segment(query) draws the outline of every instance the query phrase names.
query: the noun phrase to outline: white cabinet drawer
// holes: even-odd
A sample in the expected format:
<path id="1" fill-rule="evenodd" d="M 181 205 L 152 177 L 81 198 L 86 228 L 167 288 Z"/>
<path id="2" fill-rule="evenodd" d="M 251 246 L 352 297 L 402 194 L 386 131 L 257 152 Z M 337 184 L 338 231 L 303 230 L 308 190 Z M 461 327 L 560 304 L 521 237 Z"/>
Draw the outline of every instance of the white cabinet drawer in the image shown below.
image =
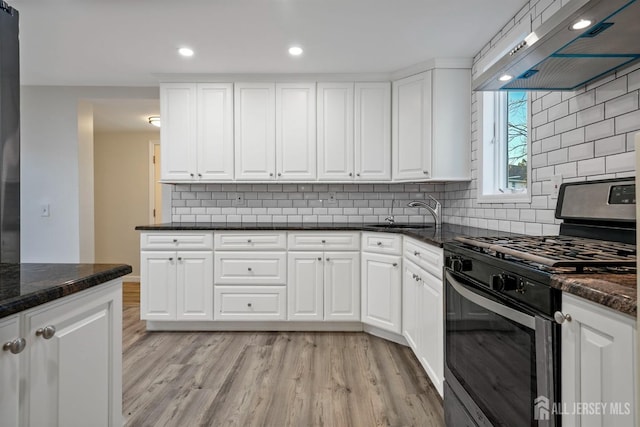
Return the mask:
<path id="1" fill-rule="evenodd" d="M 286 284 L 286 252 L 215 252 L 214 257 L 214 283 L 222 285 L 282 285 Z"/>
<path id="2" fill-rule="evenodd" d="M 389 233 L 382 233 L 366 232 L 362 234 L 362 250 L 365 251 L 386 254 L 401 255 L 402 251 L 402 237 L 403 236 Z"/>
<path id="3" fill-rule="evenodd" d="M 209 250 L 213 249 L 213 232 L 197 232 L 181 231 L 179 232 L 147 232 L 141 233 L 141 238 L 140 245 L 141 249 L 152 250 L 191 250 Z"/>
<path id="4" fill-rule="evenodd" d="M 214 250 L 286 250 L 286 232 L 216 232 L 214 235 Z"/>
<path id="5" fill-rule="evenodd" d="M 356 232 L 320 232 L 310 231 L 308 232 L 290 232 L 288 235 L 288 246 L 289 250 L 353 250 L 360 250 L 360 233 Z"/>
<path id="6" fill-rule="evenodd" d="M 267 320 L 286 320 L 286 286 L 238 287 L 216 286 L 214 290 L 214 298 L 215 308 L 214 319 L 217 320 L 252 321 Z"/>
<path id="7" fill-rule="evenodd" d="M 403 254 L 405 259 L 409 260 L 433 275 L 438 278 L 442 278 L 443 258 L 443 252 L 441 248 L 422 243 L 413 239 L 404 237 L 404 250 Z"/>

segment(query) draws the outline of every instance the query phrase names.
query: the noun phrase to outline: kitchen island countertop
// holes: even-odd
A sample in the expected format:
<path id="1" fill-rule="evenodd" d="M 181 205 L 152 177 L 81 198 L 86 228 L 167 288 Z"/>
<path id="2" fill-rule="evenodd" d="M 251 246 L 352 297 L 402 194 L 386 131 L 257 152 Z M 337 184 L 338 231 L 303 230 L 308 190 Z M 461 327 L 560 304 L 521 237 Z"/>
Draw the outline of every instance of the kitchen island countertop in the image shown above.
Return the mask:
<path id="1" fill-rule="evenodd" d="M 60 264 L 38 263 L 25 263 L 21 264 L 0 264 L 0 318 L 49 302 L 104 283 L 133 272 L 131 266 L 122 264 Z"/>

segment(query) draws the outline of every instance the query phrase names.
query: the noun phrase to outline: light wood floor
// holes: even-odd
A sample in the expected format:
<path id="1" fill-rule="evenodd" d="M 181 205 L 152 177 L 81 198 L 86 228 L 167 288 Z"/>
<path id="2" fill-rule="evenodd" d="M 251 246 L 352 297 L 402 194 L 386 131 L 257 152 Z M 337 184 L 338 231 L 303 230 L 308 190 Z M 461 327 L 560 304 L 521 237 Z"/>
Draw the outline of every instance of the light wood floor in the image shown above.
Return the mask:
<path id="1" fill-rule="evenodd" d="M 139 306 L 128 306 L 124 308 L 123 359 L 123 410 L 127 426 L 245 426 L 294 427 L 317 426 L 344 427 L 397 426 L 444 426 L 442 401 L 408 348 L 362 333 L 252 332 L 146 332 L 144 322 L 139 321 Z"/>
<path id="2" fill-rule="evenodd" d="M 140 304 L 140 282 L 123 282 L 122 292 L 123 294 L 123 306 L 136 305 Z"/>

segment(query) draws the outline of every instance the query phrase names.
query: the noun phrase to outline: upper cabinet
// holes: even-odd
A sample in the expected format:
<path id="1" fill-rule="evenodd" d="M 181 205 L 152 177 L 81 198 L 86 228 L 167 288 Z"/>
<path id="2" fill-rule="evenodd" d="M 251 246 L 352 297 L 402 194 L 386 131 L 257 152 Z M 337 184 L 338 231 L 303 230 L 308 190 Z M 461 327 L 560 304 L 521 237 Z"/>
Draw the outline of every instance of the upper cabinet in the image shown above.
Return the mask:
<path id="1" fill-rule="evenodd" d="M 233 179 L 233 116 L 232 101 L 233 91 L 232 84 L 216 83 L 166 83 L 161 86 L 161 115 L 162 119 L 161 138 L 161 175 L 163 180 L 170 181 L 229 180 Z"/>
<path id="2" fill-rule="evenodd" d="M 392 141 L 393 181 L 456 180 L 470 180 L 470 132 L 471 78 L 469 69 L 434 69 L 393 82 L 393 124 Z"/>
<path id="3" fill-rule="evenodd" d="M 318 178 L 322 181 L 389 181 L 391 177 L 391 141 L 390 137 L 391 111 L 390 105 L 391 91 L 389 82 L 376 83 L 338 83 L 318 83 Z"/>

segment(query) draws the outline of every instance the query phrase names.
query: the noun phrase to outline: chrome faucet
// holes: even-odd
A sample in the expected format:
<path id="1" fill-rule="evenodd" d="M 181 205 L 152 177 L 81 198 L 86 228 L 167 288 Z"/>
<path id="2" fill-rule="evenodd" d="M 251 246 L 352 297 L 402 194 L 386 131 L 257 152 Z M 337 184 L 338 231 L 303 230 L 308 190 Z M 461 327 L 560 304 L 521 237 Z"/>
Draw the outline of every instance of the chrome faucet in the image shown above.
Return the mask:
<path id="1" fill-rule="evenodd" d="M 393 215 L 391 215 L 387 217 L 386 216 L 385 220 L 389 226 L 391 226 L 395 223 L 395 219 Z"/>
<path id="2" fill-rule="evenodd" d="M 427 203 L 423 201 L 412 201 L 407 204 L 408 207 L 422 207 L 428 210 L 434 218 L 437 228 L 440 228 L 442 224 L 442 220 L 441 213 L 442 207 L 440 202 L 436 199 L 430 195 L 426 195 L 431 201 L 435 202 L 435 208 L 432 207 Z"/>

